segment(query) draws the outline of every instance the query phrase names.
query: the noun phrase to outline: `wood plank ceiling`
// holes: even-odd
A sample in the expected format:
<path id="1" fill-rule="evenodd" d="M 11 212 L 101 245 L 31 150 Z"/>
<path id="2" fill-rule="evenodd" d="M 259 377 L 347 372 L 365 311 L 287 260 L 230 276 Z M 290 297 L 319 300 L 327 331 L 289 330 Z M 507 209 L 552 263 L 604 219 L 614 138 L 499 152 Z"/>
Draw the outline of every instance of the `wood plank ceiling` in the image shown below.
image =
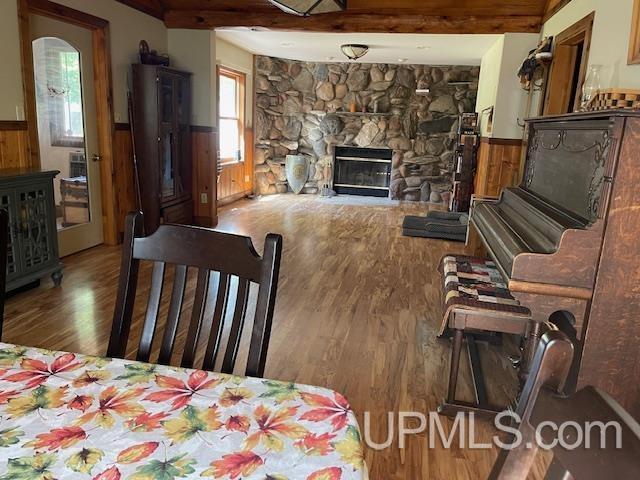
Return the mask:
<path id="1" fill-rule="evenodd" d="M 436 33 L 474 33 L 539 32 L 542 21 L 548 10 L 567 0 L 455 0 L 348 0 L 347 12 L 316 15 L 304 18 L 284 13 L 266 0 L 117 0 L 123 3 L 163 20 L 168 28 L 185 28 L 208 29 L 236 27 L 251 27 L 269 29 L 340 32 Z"/>

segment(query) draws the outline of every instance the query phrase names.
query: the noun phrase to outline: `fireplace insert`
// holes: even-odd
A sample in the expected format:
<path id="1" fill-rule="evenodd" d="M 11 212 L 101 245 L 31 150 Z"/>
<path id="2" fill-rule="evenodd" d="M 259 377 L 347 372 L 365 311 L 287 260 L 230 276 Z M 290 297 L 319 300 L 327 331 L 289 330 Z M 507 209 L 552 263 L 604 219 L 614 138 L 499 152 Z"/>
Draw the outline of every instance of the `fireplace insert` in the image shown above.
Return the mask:
<path id="1" fill-rule="evenodd" d="M 389 189 L 392 159 L 392 150 L 379 148 L 363 148 L 344 146 L 336 146 L 335 150 L 334 165 L 334 190 L 339 194 L 346 194 L 370 196 L 389 197 Z"/>

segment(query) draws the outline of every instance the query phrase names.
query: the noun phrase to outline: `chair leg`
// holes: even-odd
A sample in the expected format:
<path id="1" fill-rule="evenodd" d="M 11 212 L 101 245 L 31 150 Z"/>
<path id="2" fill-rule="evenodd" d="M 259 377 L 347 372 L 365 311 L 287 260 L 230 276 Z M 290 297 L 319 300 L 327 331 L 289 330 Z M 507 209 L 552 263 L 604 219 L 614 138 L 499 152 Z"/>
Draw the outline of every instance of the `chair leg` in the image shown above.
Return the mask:
<path id="1" fill-rule="evenodd" d="M 447 396 L 443 403 L 439 405 L 437 411 L 441 414 L 454 417 L 460 412 L 467 413 L 471 413 L 488 418 L 492 418 L 505 408 L 494 408 L 488 404 L 486 394 L 479 357 L 473 338 L 468 338 L 469 358 L 472 371 L 471 373 L 476 397 L 476 402 L 472 403 L 456 400 L 456 392 L 458 379 L 460 359 L 463 346 L 464 330 L 455 330 L 453 340 L 450 367 Z"/>
<path id="2" fill-rule="evenodd" d="M 463 339 L 463 330 L 455 330 L 452 348 L 450 371 L 448 386 L 447 402 L 451 403 L 455 402 L 455 398 L 459 368 Z"/>
<path id="3" fill-rule="evenodd" d="M 525 346 L 523 354 L 523 359 L 521 365 L 521 370 L 519 375 L 523 386 L 525 383 L 532 366 L 534 356 L 540 340 L 541 327 L 541 323 L 534 320 L 530 320 L 527 338 L 525 341 Z"/>

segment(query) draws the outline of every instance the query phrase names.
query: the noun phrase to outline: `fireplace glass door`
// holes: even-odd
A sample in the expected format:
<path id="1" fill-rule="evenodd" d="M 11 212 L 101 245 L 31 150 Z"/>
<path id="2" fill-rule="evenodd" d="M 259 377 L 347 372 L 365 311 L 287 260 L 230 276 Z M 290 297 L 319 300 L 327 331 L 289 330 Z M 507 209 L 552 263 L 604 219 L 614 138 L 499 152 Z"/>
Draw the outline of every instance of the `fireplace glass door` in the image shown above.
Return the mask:
<path id="1" fill-rule="evenodd" d="M 337 167 L 335 185 L 349 187 L 362 187 L 387 190 L 389 187 L 390 176 L 389 171 L 390 162 L 386 160 L 379 160 L 341 159 L 337 163 Z"/>

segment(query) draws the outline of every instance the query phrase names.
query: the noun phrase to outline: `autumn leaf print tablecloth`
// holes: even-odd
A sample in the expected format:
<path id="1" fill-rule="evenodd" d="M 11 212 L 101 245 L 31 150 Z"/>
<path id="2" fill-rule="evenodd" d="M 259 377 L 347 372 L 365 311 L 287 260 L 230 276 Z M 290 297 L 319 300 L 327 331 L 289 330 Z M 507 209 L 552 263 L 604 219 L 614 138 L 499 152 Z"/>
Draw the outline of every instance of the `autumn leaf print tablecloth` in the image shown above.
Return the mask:
<path id="1" fill-rule="evenodd" d="M 99 480 L 168 480 L 185 478 L 303 480 L 349 480 L 366 478 L 361 439 L 357 421 L 345 398 L 337 392 L 317 387 L 207 372 L 30 348 L 0 343 L 0 480 L 94 479 Z"/>

